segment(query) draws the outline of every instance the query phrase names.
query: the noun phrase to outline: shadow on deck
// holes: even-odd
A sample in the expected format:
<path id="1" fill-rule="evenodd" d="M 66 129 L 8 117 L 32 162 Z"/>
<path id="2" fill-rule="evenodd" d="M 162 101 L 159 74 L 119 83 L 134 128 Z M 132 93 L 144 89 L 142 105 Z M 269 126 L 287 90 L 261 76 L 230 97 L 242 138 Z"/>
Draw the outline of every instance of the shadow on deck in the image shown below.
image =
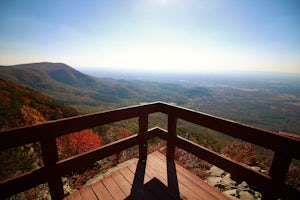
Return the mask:
<path id="1" fill-rule="evenodd" d="M 147 160 L 138 159 L 134 159 L 125 166 L 118 170 L 103 178 L 97 182 L 85 187 L 65 198 L 67 200 L 83 200 L 87 199 L 90 200 L 103 199 L 107 200 L 120 199 L 132 200 L 145 199 L 160 199 L 164 200 L 173 199 L 183 199 L 189 200 L 200 199 L 207 200 L 224 199 L 229 200 L 229 198 L 225 196 L 218 190 L 210 186 L 199 178 L 179 165 L 175 164 L 174 160 L 166 161 L 166 156 L 156 151 L 148 155 Z"/>

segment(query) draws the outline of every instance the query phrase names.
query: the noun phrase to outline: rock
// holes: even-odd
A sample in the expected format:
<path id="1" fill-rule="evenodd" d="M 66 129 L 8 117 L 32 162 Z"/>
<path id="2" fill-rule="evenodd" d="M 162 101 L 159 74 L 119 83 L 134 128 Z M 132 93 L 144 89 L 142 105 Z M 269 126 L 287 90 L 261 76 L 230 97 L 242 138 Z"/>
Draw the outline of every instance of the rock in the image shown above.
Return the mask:
<path id="1" fill-rule="evenodd" d="M 256 166 L 251 166 L 252 169 L 256 171 L 260 171 L 262 169 L 260 167 Z"/>
<path id="2" fill-rule="evenodd" d="M 38 169 L 40 167 L 38 163 L 36 162 L 35 161 L 32 165 L 33 169 Z"/>
<path id="3" fill-rule="evenodd" d="M 237 198 L 237 190 L 235 189 L 231 190 L 228 190 L 223 192 L 223 194 L 224 194 L 233 200 L 239 200 L 239 198 Z"/>
<path id="4" fill-rule="evenodd" d="M 243 182 L 233 180 L 233 179 L 230 174 L 221 169 L 217 167 L 213 166 L 208 172 L 210 173 L 210 177 L 207 178 L 207 183 L 213 186 L 224 193 L 225 195 L 229 197 L 233 200 L 241 199 L 244 200 L 260 200 L 262 197 L 261 193 L 260 193 L 249 188 L 249 186 L 245 181 L 241 181 Z M 258 167 L 253 167 L 253 169 L 258 170 L 262 170 Z"/>
<path id="5" fill-rule="evenodd" d="M 221 169 L 215 166 L 214 166 L 212 167 L 211 167 L 209 171 L 210 171 L 211 175 L 211 176 L 220 177 L 225 173 L 224 170 Z"/>
<path id="6" fill-rule="evenodd" d="M 221 177 L 210 177 L 208 178 L 207 179 L 207 183 L 213 186 L 215 186 L 215 185 L 220 183 L 222 179 Z"/>
<path id="7" fill-rule="evenodd" d="M 240 191 L 239 194 L 239 198 L 243 200 L 255 200 L 254 196 L 252 195 L 247 191 Z"/>
<path id="8" fill-rule="evenodd" d="M 28 152 L 28 156 L 32 156 L 34 154 L 34 150 L 33 147 L 30 147 L 29 151 Z"/>
<path id="9" fill-rule="evenodd" d="M 229 189 L 235 188 L 236 183 L 237 182 L 231 179 L 231 175 L 229 173 L 225 175 L 222 179 L 222 183 L 227 186 L 225 187 Z"/>
<path id="10" fill-rule="evenodd" d="M 257 199 L 261 199 L 262 198 L 262 194 L 259 192 L 255 191 L 254 197 Z"/>
<path id="11" fill-rule="evenodd" d="M 223 194 L 224 194 L 230 197 L 233 196 L 237 196 L 237 190 L 235 189 L 231 190 L 228 190 L 223 192 Z"/>
<path id="12" fill-rule="evenodd" d="M 70 187 L 69 183 L 68 183 L 64 184 L 63 188 L 64 186 L 64 191 L 68 194 L 70 194 L 74 192 L 76 190 L 73 190 L 71 186 Z"/>
<path id="13" fill-rule="evenodd" d="M 249 188 L 248 184 L 244 181 L 236 187 L 239 189 L 242 190 Z"/>
<path id="14" fill-rule="evenodd" d="M 251 166 L 252 169 L 259 172 L 263 173 L 267 173 L 267 170 L 261 168 L 257 166 Z"/>
<path id="15" fill-rule="evenodd" d="M 226 187 L 224 184 L 220 183 L 213 185 L 220 190 L 223 191 L 227 188 Z"/>
<path id="16" fill-rule="evenodd" d="M 233 200 L 241 200 L 239 198 L 232 196 L 230 196 L 230 199 Z"/>

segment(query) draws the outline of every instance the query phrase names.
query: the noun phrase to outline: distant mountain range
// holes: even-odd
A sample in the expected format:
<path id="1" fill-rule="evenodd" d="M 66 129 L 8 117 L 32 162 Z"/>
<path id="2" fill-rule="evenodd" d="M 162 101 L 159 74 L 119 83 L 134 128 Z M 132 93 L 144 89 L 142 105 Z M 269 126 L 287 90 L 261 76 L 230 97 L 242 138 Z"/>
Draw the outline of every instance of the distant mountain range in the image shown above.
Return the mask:
<path id="1" fill-rule="evenodd" d="M 180 103 L 186 102 L 187 99 L 196 95 L 209 95 L 209 90 L 203 87 L 187 88 L 180 85 L 168 83 L 162 83 L 137 80 L 127 81 L 129 80 L 116 80 L 108 78 L 97 78 L 84 74 L 65 64 L 61 63 L 55 63 L 44 62 L 38 63 L 9 66 L 0 66 L 0 78 L 4 80 L 35 89 L 55 99 L 60 102 L 70 105 L 79 105 L 98 106 L 102 104 L 110 105 L 115 104 L 126 105 L 128 101 L 132 103 L 135 103 L 151 101 L 162 101 Z"/>

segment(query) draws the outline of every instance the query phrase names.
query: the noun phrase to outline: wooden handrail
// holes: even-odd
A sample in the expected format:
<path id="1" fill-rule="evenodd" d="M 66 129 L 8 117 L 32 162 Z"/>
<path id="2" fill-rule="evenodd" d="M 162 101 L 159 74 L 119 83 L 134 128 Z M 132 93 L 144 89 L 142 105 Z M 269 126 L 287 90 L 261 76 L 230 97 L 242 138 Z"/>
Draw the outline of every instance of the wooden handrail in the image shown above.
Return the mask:
<path id="1" fill-rule="evenodd" d="M 188 109 L 160 102 L 150 103 L 150 104 L 135 106 L 80 116 L 48 122 L 28 127 L 18 128 L 0 132 L 0 150 L 11 148 L 34 142 L 41 141 L 42 153 L 45 167 L 5 180 L 0 183 L 0 198 L 4 198 L 38 185 L 42 183 L 48 182 L 50 193 L 53 199 L 62 199 L 64 196 L 61 177 L 72 171 L 75 171 L 88 166 L 96 161 L 104 158 L 136 145 L 139 145 L 139 157 L 144 160 L 147 155 L 147 141 L 157 136 L 167 141 L 167 153 L 168 159 L 173 159 L 175 146 L 182 148 L 204 160 L 221 168 L 248 182 L 259 189 L 263 194 L 263 198 L 268 199 L 275 199 L 283 195 L 287 187 L 284 183 L 284 178 L 287 172 L 292 158 L 300 159 L 300 136 L 295 136 L 291 137 L 273 132 L 242 124 L 236 122 Z M 177 119 L 181 119 L 209 128 L 234 137 L 275 151 L 275 155 L 268 175 L 257 172 L 248 167 L 220 155 L 212 151 L 181 137 L 176 134 Z M 129 119 L 139 117 L 139 130 L 138 134 L 129 137 L 76 156 L 59 161 L 57 154 L 56 137 L 86 129 L 123 120 Z M 168 132 L 158 127 L 148 130 L 148 115 L 156 112 L 161 112 L 168 115 Z M 299 192 L 292 189 L 292 195 L 299 195 Z"/>
<path id="2" fill-rule="evenodd" d="M 239 123 L 234 121 L 218 117 L 204 113 L 184 108 L 177 106 L 166 104 L 161 103 L 160 112 L 179 118 L 184 120 L 222 133 L 251 143 L 283 154 L 287 154 L 296 159 L 300 159 L 300 153 L 299 148 L 300 140 L 300 136 L 289 137 L 287 134 L 281 134 L 267 130 L 262 129 L 244 124 Z"/>
<path id="3" fill-rule="evenodd" d="M 31 126 L 19 128 L 12 129 L 5 131 L 0 132 L 0 150 L 11 148 L 39 141 L 46 139 L 46 140 L 50 137 L 55 138 L 67 134 L 107 124 L 138 117 L 142 115 L 146 115 L 160 111 L 157 103 L 152 103 L 150 104 L 122 108 L 109 111 L 90 114 L 56 120 L 51 121 Z"/>

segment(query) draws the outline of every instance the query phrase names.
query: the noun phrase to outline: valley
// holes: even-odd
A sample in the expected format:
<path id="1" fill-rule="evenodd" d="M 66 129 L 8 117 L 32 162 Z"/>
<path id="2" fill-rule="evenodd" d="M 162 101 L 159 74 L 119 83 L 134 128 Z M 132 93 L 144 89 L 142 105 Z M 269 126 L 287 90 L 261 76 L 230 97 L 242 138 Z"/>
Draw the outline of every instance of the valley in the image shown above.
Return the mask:
<path id="1" fill-rule="evenodd" d="M 300 75 L 296 74 L 263 73 L 255 72 L 244 73 L 240 72 L 224 74 L 214 73 L 216 74 L 171 74 L 162 73 L 162 74 L 135 72 L 130 73 L 111 71 L 87 71 L 88 75 L 62 63 L 36 63 L 14 66 L 0 66 L 0 78 L 18 84 L 37 90 L 47 95 L 64 104 L 70 105 L 82 113 L 88 113 L 106 110 L 114 108 L 133 105 L 145 102 L 162 101 L 172 103 L 199 111 L 208 113 L 240 122 L 272 130 L 278 132 L 286 132 L 296 134 L 300 134 Z"/>
<path id="2" fill-rule="evenodd" d="M 172 102 L 184 107 L 186 107 L 229 119 L 278 132 L 286 132 L 296 134 L 300 134 L 300 74 L 287 74 L 260 72 L 204 73 L 200 74 L 178 73 L 172 73 L 136 72 L 120 72 L 104 70 L 82 70 L 88 74 L 100 78 L 102 74 L 106 78 L 114 78 L 129 81 L 146 88 L 146 84 L 139 84 L 143 82 L 148 82 L 147 84 L 158 84 L 162 88 L 166 88 L 178 93 L 174 98 L 169 98 L 167 102 Z M 148 92 L 154 91 L 149 88 Z M 163 90 L 158 93 L 163 93 Z"/>

